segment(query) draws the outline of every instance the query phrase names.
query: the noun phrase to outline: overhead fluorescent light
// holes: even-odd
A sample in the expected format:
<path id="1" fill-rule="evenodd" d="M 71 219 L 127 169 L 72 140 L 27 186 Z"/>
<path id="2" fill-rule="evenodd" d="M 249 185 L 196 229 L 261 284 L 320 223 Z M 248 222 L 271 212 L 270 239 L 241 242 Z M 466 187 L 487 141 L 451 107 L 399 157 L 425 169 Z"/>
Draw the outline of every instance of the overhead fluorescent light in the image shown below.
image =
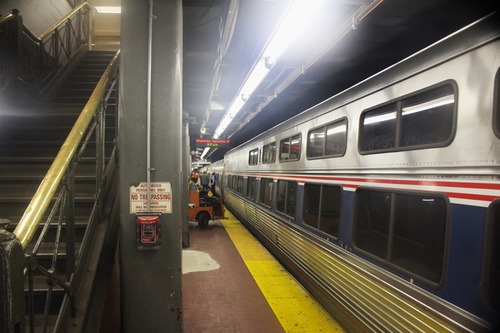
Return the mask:
<path id="1" fill-rule="evenodd" d="M 294 0 L 291 4 L 265 48 L 261 56 L 246 79 L 232 103 L 216 129 L 213 138 L 218 139 L 243 107 L 246 102 L 268 74 L 278 60 L 286 51 L 290 46 L 294 40 L 309 24 L 314 14 L 325 0 Z"/>
<path id="2" fill-rule="evenodd" d="M 96 11 L 101 14 L 120 14 L 121 12 L 121 7 L 119 6 L 95 6 Z"/>
<path id="3" fill-rule="evenodd" d="M 203 151 L 202 155 L 201 153 L 200 159 L 204 159 L 205 155 L 207 154 L 210 149 L 209 147 L 206 147 Z"/>

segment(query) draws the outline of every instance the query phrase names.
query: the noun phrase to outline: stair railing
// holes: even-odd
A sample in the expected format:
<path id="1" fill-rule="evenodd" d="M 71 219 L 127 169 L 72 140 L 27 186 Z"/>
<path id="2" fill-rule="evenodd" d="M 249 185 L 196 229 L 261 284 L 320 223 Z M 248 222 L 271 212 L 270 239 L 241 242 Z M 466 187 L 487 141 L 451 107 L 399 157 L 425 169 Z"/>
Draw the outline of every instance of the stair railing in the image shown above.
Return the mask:
<path id="1" fill-rule="evenodd" d="M 64 67 L 78 52 L 81 47 L 88 44 L 89 40 L 89 34 L 90 6 L 87 2 L 83 2 L 48 29 L 40 35 L 36 36 L 28 29 L 24 27 L 22 33 L 22 53 L 19 57 L 21 63 L 18 77 L 26 84 L 40 94 Z"/>
<path id="2" fill-rule="evenodd" d="M 13 10 L 11 14 L 0 17 L 0 95 L 13 82 L 16 80 L 19 66 L 18 55 L 21 54 L 21 45 L 20 38 L 23 27 L 22 20 L 17 10 Z"/>
<path id="3" fill-rule="evenodd" d="M 105 144 L 106 140 L 105 123 L 105 116 L 110 96 L 117 83 L 120 52 L 118 51 L 100 80 L 65 141 L 14 231 L 25 252 L 25 262 L 24 275 L 28 280 L 29 287 L 28 304 L 31 332 L 34 332 L 34 300 L 33 291 L 34 287 L 33 278 L 35 271 L 39 272 L 47 277 L 48 289 L 45 306 L 42 328 L 43 333 L 47 330 L 49 310 L 54 286 L 61 286 L 70 300 L 70 315 L 75 316 L 75 299 L 82 278 L 94 232 L 102 211 L 101 205 L 107 194 L 115 167 L 116 134 L 118 130 L 115 122 L 115 137 L 111 138 L 114 144 L 110 159 L 106 159 Z M 74 175 L 80 161 L 88 157 L 84 155 L 86 148 L 90 146 L 92 137 L 95 137 L 96 179 L 96 187 L 94 195 L 94 203 L 86 232 L 78 253 L 75 248 L 75 208 Z M 38 263 L 36 257 L 51 225 L 57 224 L 57 230 L 51 267 L 44 267 Z M 60 238 L 64 226 L 66 234 L 66 277 L 61 278 L 61 272 L 57 272 L 56 262 L 59 255 L 63 251 L 61 246 L 64 241 Z M 36 230 L 46 215 L 42 230 L 33 248 L 26 252 L 28 245 L 33 240 Z"/>

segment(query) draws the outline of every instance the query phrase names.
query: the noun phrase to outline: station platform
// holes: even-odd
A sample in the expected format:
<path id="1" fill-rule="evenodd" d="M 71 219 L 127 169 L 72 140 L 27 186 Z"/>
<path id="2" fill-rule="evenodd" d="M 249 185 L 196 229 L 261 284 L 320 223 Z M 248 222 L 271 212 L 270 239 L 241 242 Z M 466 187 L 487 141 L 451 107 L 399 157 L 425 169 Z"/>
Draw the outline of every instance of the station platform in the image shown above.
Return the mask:
<path id="1" fill-rule="evenodd" d="M 190 248 L 183 249 L 183 278 L 182 282 L 184 333 L 215 332 L 312 332 L 343 332 L 342 328 L 329 315 L 312 297 L 229 211 L 226 211 L 227 220 L 211 221 L 206 229 L 199 229 L 196 223 L 190 224 Z"/>

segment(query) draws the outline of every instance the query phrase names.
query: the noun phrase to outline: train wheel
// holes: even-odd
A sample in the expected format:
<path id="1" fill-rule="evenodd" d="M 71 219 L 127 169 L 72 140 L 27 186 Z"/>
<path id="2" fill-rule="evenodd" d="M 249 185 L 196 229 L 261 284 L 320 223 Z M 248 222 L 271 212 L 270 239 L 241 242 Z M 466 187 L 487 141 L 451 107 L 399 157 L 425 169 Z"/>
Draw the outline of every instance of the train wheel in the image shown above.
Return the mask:
<path id="1" fill-rule="evenodd" d="M 201 228 L 205 228 L 208 226 L 210 218 L 210 215 L 206 212 L 201 212 L 198 216 L 197 220 L 198 222 L 198 226 Z"/>

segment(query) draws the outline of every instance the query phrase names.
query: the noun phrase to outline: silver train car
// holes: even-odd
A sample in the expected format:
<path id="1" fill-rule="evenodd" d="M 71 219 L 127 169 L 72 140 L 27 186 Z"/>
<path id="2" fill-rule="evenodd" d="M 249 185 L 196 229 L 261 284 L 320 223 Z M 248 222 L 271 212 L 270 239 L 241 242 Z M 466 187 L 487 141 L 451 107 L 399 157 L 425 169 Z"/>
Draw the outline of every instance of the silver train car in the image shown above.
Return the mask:
<path id="1" fill-rule="evenodd" d="M 227 153 L 222 161 L 212 166 L 218 176 L 218 194 L 222 194 L 226 206 L 261 240 L 348 332 L 478 332 L 494 330 L 498 324 L 500 301 L 500 32 L 498 14 L 492 14 L 455 33 L 374 76 L 290 119 Z"/>

